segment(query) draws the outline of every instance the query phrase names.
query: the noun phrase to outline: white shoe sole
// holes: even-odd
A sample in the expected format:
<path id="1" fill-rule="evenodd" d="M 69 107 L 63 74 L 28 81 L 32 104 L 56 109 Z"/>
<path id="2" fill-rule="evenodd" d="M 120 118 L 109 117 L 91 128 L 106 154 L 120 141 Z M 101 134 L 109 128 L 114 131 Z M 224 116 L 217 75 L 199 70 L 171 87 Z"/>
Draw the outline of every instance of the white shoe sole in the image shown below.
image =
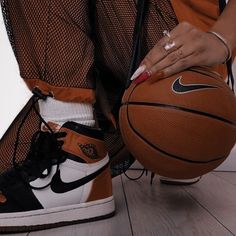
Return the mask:
<path id="1" fill-rule="evenodd" d="M 12 213 L 6 213 L 0 214 L 0 232 L 20 232 L 45 229 L 67 225 L 71 224 L 87 222 L 98 220 L 110 217 L 114 215 L 115 211 L 115 207 L 114 200 L 113 196 L 108 198 L 81 204 L 72 205 L 59 207 L 48 209 L 43 209 L 32 211 Z"/>
<path id="2" fill-rule="evenodd" d="M 202 177 L 198 177 L 190 179 L 178 179 L 170 178 L 162 176 L 160 176 L 160 182 L 164 184 L 175 185 L 189 185 L 197 183 L 201 178 Z"/>

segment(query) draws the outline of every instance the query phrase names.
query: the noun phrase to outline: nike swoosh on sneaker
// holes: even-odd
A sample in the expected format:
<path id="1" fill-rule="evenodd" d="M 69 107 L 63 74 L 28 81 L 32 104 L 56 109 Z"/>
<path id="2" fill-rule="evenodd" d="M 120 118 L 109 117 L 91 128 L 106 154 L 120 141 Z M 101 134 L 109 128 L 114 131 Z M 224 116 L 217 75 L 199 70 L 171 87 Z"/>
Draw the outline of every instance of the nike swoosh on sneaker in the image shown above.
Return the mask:
<path id="1" fill-rule="evenodd" d="M 94 179 L 100 174 L 108 167 L 110 163 L 109 162 L 101 168 L 94 172 L 82 178 L 72 182 L 66 182 L 66 183 L 62 181 L 60 173 L 60 171 L 59 169 L 53 177 L 50 185 L 51 186 L 51 190 L 56 193 L 65 193 L 71 191 L 84 185 L 88 183 Z"/>
<path id="2" fill-rule="evenodd" d="M 209 89 L 214 89 L 219 87 L 207 84 L 184 84 L 181 82 L 182 76 L 179 76 L 174 82 L 172 85 L 172 89 L 174 92 L 179 94 L 191 92 L 198 90 Z"/>

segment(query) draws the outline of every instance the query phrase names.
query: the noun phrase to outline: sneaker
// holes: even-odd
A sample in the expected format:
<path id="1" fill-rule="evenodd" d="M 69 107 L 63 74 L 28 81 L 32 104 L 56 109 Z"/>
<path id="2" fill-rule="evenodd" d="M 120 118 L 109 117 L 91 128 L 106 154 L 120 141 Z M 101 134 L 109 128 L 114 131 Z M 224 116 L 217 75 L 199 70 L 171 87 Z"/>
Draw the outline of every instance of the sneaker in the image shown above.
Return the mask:
<path id="1" fill-rule="evenodd" d="M 105 146 L 102 133 L 100 130 L 81 125 L 73 122 L 67 122 L 56 133 L 39 131 L 33 137 L 30 150 L 25 160 L 21 165 L 17 165 L 0 176 L 0 232 L 19 232 L 44 229 L 76 223 L 92 221 L 107 218 L 113 216 L 115 210 L 109 164 L 109 158 Z"/>
<path id="2" fill-rule="evenodd" d="M 201 178 L 202 177 L 198 177 L 190 179 L 180 179 L 170 178 L 162 176 L 160 176 L 160 182 L 164 184 L 175 185 L 189 185 L 197 183 Z"/>

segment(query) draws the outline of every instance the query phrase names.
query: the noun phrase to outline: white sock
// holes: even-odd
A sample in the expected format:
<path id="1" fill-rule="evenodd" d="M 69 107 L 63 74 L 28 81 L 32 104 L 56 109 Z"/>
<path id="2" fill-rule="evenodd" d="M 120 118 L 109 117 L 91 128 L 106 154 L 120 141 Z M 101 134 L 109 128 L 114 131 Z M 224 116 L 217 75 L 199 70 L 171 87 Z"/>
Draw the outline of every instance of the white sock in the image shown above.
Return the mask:
<path id="1" fill-rule="evenodd" d="M 77 123 L 89 126 L 93 126 L 95 125 L 95 121 L 93 113 L 93 109 L 92 104 L 88 103 L 82 103 L 64 102 L 56 100 L 52 98 L 48 97 L 46 101 L 42 100 L 39 100 L 39 108 L 40 114 L 46 122 L 52 122 L 57 124 L 61 126 L 68 121 L 73 121 Z"/>

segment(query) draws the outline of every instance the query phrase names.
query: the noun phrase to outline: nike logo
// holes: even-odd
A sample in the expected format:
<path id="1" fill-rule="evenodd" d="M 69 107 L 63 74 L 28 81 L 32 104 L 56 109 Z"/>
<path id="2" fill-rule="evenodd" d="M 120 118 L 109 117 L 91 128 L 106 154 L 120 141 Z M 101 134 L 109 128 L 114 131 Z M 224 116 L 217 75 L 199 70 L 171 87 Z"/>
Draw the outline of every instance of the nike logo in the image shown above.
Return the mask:
<path id="1" fill-rule="evenodd" d="M 172 90 L 176 93 L 181 93 L 179 94 L 187 93 L 199 90 L 208 89 L 214 89 L 219 87 L 207 84 L 185 84 L 181 83 L 182 76 L 179 76 L 174 82 L 172 85 Z"/>
<path id="2" fill-rule="evenodd" d="M 58 170 L 54 176 L 53 176 L 51 184 L 51 190 L 56 193 L 65 193 L 71 191 L 84 185 L 88 183 L 94 179 L 100 174 L 108 167 L 110 163 L 109 162 L 101 168 L 94 172 L 82 178 L 75 181 L 66 183 L 62 181 L 60 173 L 60 170 Z"/>

